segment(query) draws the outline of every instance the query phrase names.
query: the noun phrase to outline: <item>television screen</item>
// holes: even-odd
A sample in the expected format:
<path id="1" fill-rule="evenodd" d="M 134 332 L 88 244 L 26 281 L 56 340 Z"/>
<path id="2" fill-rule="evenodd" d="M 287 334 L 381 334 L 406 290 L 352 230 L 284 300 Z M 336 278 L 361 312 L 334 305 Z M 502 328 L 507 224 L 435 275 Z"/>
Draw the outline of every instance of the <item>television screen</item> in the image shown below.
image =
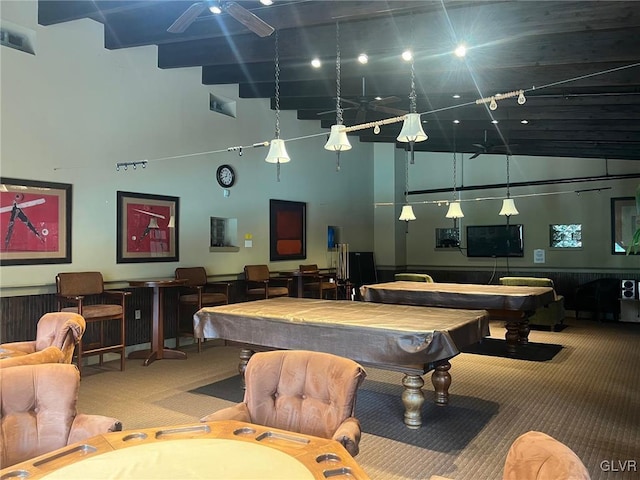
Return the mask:
<path id="1" fill-rule="evenodd" d="M 468 257 L 524 257 L 523 234 L 523 225 L 519 224 L 511 225 L 503 225 L 473 226 L 467 226 L 466 236 L 467 252 Z"/>

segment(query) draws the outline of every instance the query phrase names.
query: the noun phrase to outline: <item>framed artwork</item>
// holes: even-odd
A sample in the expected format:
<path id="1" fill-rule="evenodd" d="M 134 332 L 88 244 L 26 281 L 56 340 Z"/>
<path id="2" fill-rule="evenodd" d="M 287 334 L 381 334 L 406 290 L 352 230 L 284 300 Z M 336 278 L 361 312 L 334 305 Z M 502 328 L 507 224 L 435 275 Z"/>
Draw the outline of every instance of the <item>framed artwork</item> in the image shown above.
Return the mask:
<path id="1" fill-rule="evenodd" d="M 117 191 L 117 263 L 166 262 L 179 261 L 179 247 L 178 243 L 179 235 L 179 197 Z"/>
<path id="2" fill-rule="evenodd" d="M 617 197 L 611 199 L 611 242 L 612 254 L 616 255 L 626 255 L 628 250 L 631 245 L 634 234 L 640 227 L 640 215 L 637 210 L 636 206 L 635 197 Z M 640 253 L 632 249 L 628 254 L 635 254 L 640 255 Z"/>
<path id="3" fill-rule="evenodd" d="M 285 260 L 306 259 L 306 203 L 271 199 L 270 202 L 270 261 Z"/>
<path id="4" fill-rule="evenodd" d="M 68 184 L 5 178 L 0 178 L 0 232 L 2 244 L 0 251 L 0 265 L 17 265 L 71 263 L 72 186 Z"/>

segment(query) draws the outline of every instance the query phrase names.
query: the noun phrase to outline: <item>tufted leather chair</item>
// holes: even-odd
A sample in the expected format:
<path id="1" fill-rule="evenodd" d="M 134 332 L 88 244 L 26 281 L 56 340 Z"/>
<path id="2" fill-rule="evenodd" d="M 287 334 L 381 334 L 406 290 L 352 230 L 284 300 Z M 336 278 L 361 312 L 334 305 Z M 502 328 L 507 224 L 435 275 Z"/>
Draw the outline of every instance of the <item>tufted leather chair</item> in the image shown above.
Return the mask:
<path id="1" fill-rule="evenodd" d="M 0 345 L 0 349 L 5 349 L 20 352 L 26 354 L 0 360 L 0 367 L 12 366 L 22 364 L 47 363 L 71 363 L 75 347 L 80 340 L 85 330 L 85 321 L 83 317 L 75 313 L 63 312 L 51 312 L 43 315 L 38 321 L 35 340 L 7 343 Z"/>
<path id="2" fill-rule="evenodd" d="M 337 440 L 354 456 L 358 453 L 361 433 L 359 422 L 354 416 L 357 389 L 366 376 L 365 370 L 357 363 L 349 359 L 321 352 L 291 350 L 255 353 L 248 362 L 245 373 L 246 390 L 243 402 L 216 412 L 203 418 L 203 422 L 218 420 L 238 420 L 310 435 Z"/>
<path id="3" fill-rule="evenodd" d="M 579 457 L 568 447 L 559 441 L 544 433 L 536 431 L 529 431 L 519 436 L 512 444 L 507 455 L 503 471 L 502 480 L 590 480 L 589 473 Z M 430 477 L 430 480 L 449 480 L 444 477 L 435 475 Z"/>
<path id="4" fill-rule="evenodd" d="M 291 279 L 284 277 L 278 278 L 270 276 L 270 272 L 267 265 L 245 265 L 244 270 L 246 289 L 246 295 L 248 299 L 266 299 L 276 297 L 289 296 Z"/>
<path id="5" fill-rule="evenodd" d="M 125 299 L 132 292 L 109 290 L 105 290 L 102 276 L 100 272 L 70 272 L 66 273 L 59 273 L 56 277 L 58 311 L 78 313 L 83 316 L 87 324 L 99 324 L 99 339 L 90 345 L 86 336 L 79 341 L 77 352 L 77 364 L 81 372 L 83 356 L 100 355 L 100 365 L 103 365 L 103 353 L 116 353 L 120 355 L 120 370 L 123 371 L 125 367 Z M 112 328 L 111 335 L 105 333 L 105 328 Z M 117 328 L 111 324 L 117 324 Z"/>
<path id="6" fill-rule="evenodd" d="M 121 423 L 115 418 L 77 413 L 76 408 L 80 376 L 76 366 L 69 364 L 40 364 L 38 365 L 26 365 L 3 369 L 0 375 L 0 464 L 4 468 L 96 435 L 122 429 Z"/>
<path id="7" fill-rule="evenodd" d="M 192 314 L 204 307 L 228 304 L 230 284 L 222 282 L 208 283 L 207 273 L 204 267 L 184 267 L 175 269 L 175 278 L 179 280 L 187 280 L 185 286 L 181 288 L 178 305 L 176 344 L 176 348 L 179 348 L 179 341 L 181 334 L 191 336 L 193 336 L 193 320 L 189 319 L 189 329 L 185 329 L 181 328 L 181 317 L 182 307 L 190 308 Z M 196 339 L 198 352 L 201 352 L 201 348 L 203 339 Z"/>

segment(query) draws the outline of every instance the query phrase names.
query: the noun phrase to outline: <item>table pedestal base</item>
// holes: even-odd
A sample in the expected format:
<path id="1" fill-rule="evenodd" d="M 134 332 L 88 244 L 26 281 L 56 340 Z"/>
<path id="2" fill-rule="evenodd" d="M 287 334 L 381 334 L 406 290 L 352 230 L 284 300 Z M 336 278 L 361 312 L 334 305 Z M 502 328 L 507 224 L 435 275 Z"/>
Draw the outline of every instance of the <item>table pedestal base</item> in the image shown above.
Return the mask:
<path id="1" fill-rule="evenodd" d="M 142 350 L 131 352 L 128 356 L 129 359 L 144 359 L 143 365 L 147 366 L 156 360 L 161 359 L 186 359 L 187 357 L 186 353 L 175 349 L 164 348 L 160 351 Z"/>

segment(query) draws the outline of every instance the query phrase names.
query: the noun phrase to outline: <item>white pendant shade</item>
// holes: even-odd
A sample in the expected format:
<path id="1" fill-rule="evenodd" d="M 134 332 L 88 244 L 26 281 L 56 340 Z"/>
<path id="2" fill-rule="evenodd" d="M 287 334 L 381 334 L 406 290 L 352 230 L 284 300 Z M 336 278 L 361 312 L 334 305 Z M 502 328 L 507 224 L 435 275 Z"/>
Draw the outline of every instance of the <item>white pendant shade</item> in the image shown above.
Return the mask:
<path id="1" fill-rule="evenodd" d="M 351 149 L 352 147 L 348 139 L 346 132 L 346 127 L 340 124 L 336 124 L 331 126 L 331 130 L 329 138 L 324 147 L 326 150 L 335 151 L 346 151 Z"/>
<path id="2" fill-rule="evenodd" d="M 519 213 L 516 207 L 513 199 L 509 198 L 503 200 L 502 207 L 499 213 L 499 215 L 506 216 L 518 215 Z"/>
<path id="3" fill-rule="evenodd" d="M 399 220 L 403 221 L 407 221 L 416 220 L 413 210 L 411 205 L 403 205 L 402 210 L 400 215 Z"/>
<path id="4" fill-rule="evenodd" d="M 270 148 L 267 156 L 265 161 L 269 163 L 285 163 L 290 162 L 290 158 L 286 150 L 285 144 L 284 140 L 280 139 L 275 139 L 270 142 Z"/>
<path id="5" fill-rule="evenodd" d="M 427 140 L 429 138 L 423 130 L 419 113 L 408 113 L 405 117 L 402 129 L 396 140 L 402 142 L 419 142 Z"/>
<path id="6" fill-rule="evenodd" d="M 464 213 L 462 211 L 461 206 L 459 202 L 450 202 L 448 210 L 446 214 L 446 218 L 462 218 L 464 217 Z"/>

